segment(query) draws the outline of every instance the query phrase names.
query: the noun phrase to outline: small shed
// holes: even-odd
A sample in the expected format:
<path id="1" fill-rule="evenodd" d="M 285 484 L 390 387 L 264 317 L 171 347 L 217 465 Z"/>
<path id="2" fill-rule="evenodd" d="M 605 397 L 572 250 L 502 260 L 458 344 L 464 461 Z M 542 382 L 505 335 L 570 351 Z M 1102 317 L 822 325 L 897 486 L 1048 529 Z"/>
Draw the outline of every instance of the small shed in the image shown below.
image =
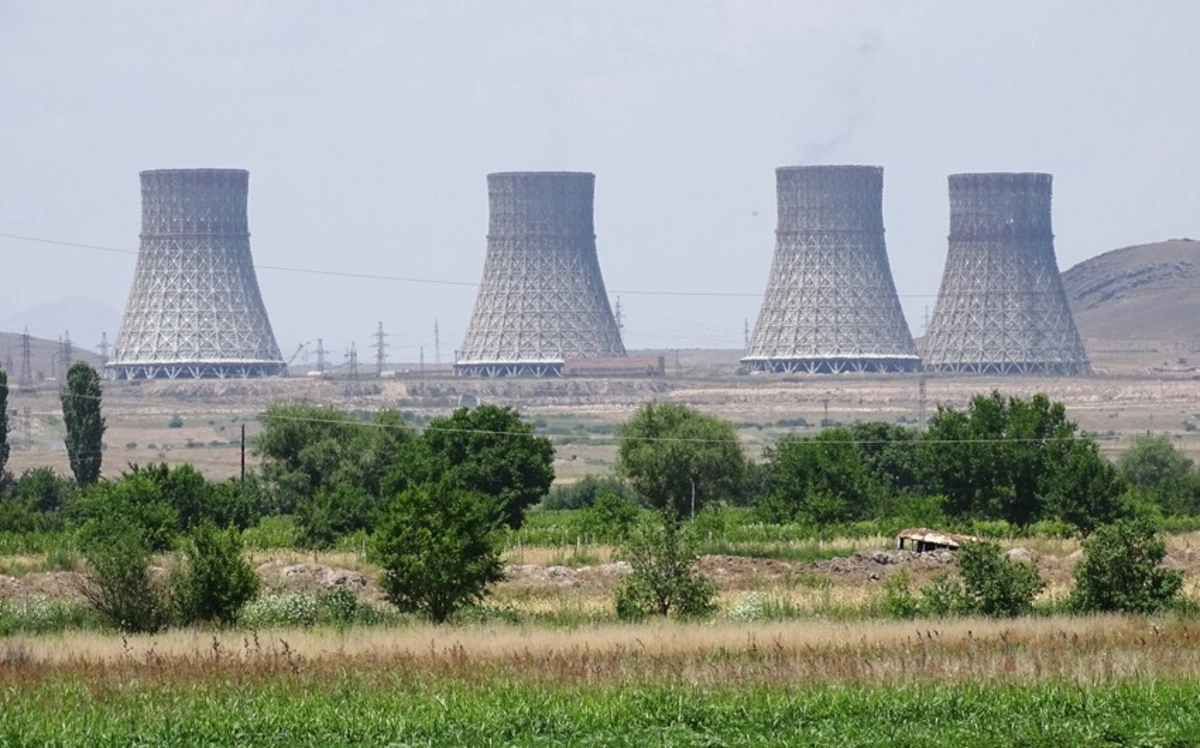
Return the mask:
<path id="1" fill-rule="evenodd" d="M 941 550 L 957 551 L 963 544 L 980 540 L 977 537 L 943 532 L 926 528 L 911 528 L 900 531 L 897 536 L 897 550 L 910 550 L 919 553 Z"/>

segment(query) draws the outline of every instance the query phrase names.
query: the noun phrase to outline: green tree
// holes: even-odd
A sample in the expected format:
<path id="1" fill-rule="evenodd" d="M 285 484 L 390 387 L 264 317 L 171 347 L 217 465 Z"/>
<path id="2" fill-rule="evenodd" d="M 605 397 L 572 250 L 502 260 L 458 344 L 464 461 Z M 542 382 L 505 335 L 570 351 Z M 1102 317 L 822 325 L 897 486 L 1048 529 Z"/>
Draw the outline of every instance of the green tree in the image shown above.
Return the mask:
<path id="1" fill-rule="evenodd" d="M 1048 460 L 1051 466 L 1040 484 L 1043 495 L 1043 514 L 1063 521 L 1075 527 L 1084 536 L 1089 535 L 1099 525 L 1113 522 L 1130 514 L 1131 508 L 1125 496 L 1126 486 L 1115 466 L 1101 454 L 1095 442 L 1083 439 L 1075 439 L 1050 446 Z"/>
<path id="2" fill-rule="evenodd" d="M 1122 477 L 1137 491 L 1157 504 L 1164 513 L 1173 514 L 1196 513 L 1200 497 L 1200 477 L 1192 460 L 1176 448 L 1167 436 L 1142 436 L 1134 439 L 1132 444 L 1117 460 L 1116 467 Z"/>
<path id="3" fill-rule="evenodd" d="M 66 434 L 65 444 L 71 469 L 79 486 L 93 485 L 100 478 L 105 420 L 101 414 L 101 392 L 100 377 L 97 371 L 84 361 L 78 361 L 68 369 L 66 386 L 61 397 Z"/>
<path id="4" fill-rule="evenodd" d="M 410 460 L 394 477 L 389 487 L 392 492 L 400 492 L 408 485 L 435 483 L 456 487 L 459 491 L 492 497 L 500 521 L 516 530 L 523 523 L 525 510 L 546 496 L 554 479 L 554 448 L 549 439 L 534 435 L 533 426 L 523 420 L 514 408 L 482 404 L 474 409 L 458 408 L 449 418 L 432 419 L 414 445 Z"/>
<path id="5" fill-rule="evenodd" d="M 0 368 L 0 475 L 4 474 L 10 453 L 10 445 L 8 439 L 9 428 L 8 417 L 8 397 L 9 391 L 7 373 Z"/>
<path id="6" fill-rule="evenodd" d="M 871 515 L 872 504 L 881 490 L 868 462 L 850 430 L 843 428 L 830 428 L 813 437 L 786 436 L 773 447 L 765 450 L 764 455 L 769 462 L 774 488 L 773 494 L 759 508 L 765 518 L 775 521 L 799 520 L 821 525 L 862 518 Z"/>
<path id="7" fill-rule="evenodd" d="M 916 429 L 880 421 L 853 424 L 848 429 L 849 435 L 862 455 L 877 485 L 893 496 L 920 490 L 919 457 L 918 449 L 921 432 Z"/>
<path id="8" fill-rule="evenodd" d="M 999 545 L 993 542 L 979 541 L 969 543 L 962 547 L 957 554 L 958 569 L 963 581 L 965 607 L 970 612 L 992 617 L 1016 617 L 1031 612 L 1035 596 L 1045 587 L 1045 582 L 1040 579 L 1036 565 L 1031 562 L 1019 562 L 1005 556 Z"/>
<path id="9" fill-rule="evenodd" d="M 75 492 L 74 486 L 70 480 L 61 476 L 52 468 L 44 466 L 25 470 L 15 483 L 13 493 L 19 499 L 28 503 L 33 510 L 45 514 L 57 512 L 64 509 L 71 500 Z"/>
<path id="10" fill-rule="evenodd" d="M 1123 612 L 1147 614 L 1156 612 L 1171 605 L 1182 588 L 1183 572 L 1162 568 L 1160 564 L 1166 556 L 1166 545 L 1151 521 L 1136 517 L 1098 527 L 1092 535 L 1083 541 L 1084 556 L 1077 564 L 1073 572 L 1076 584 L 1071 596 L 1072 607 L 1078 612 Z"/>
<path id="11" fill-rule="evenodd" d="M 1048 496 L 1057 490 L 1056 504 L 1074 518 L 1082 516 L 1081 505 L 1093 505 L 1107 512 L 1123 491 L 1119 482 L 1102 479 L 1091 482 L 1091 495 L 1068 494 L 1063 471 L 1101 468 L 1097 453 L 1082 445 L 1093 441 L 1077 433 L 1077 425 L 1066 418 L 1064 406 L 1039 394 L 1027 400 L 993 393 L 974 397 L 965 412 L 940 406 L 921 444 L 919 464 L 920 479 L 929 492 L 946 496 L 945 509 L 950 515 L 1003 520 L 1024 526 L 1044 516 Z"/>
<path id="12" fill-rule="evenodd" d="M 135 469 L 116 480 L 101 482 L 82 490 L 70 513 L 80 525 L 80 537 L 84 544 L 101 544 L 110 528 L 117 525 L 132 528 L 148 551 L 161 552 L 171 548 L 179 531 L 179 513 L 165 495 L 162 484 L 146 471 Z"/>
<path id="13" fill-rule="evenodd" d="M 236 529 L 221 530 L 206 520 L 193 531 L 185 548 L 185 568 L 177 582 L 176 593 L 181 618 L 185 624 L 206 621 L 216 621 L 226 625 L 235 623 L 245 604 L 254 598 L 259 588 L 259 579 L 243 555 L 240 535 Z"/>
<path id="14" fill-rule="evenodd" d="M 631 571 L 616 588 L 614 599 L 617 615 L 623 620 L 637 620 L 650 615 L 668 616 L 673 613 L 680 618 L 697 618 L 711 615 L 715 610 L 716 584 L 693 568 L 697 559 L 696 542 L 688 527 L 672 512 L 660 512 L 655 522 L 642 524 L 631 531 L 623 552 L 631 567 Z"/>
<path id="15" fill-rule="evenodd" d="M 733 425 L 684 405 L 671 403 L 648 403 L 640 408 L 629 421 L 620 428 L 617 468 L 649 506 L 669 510 L 682 517 L 692 515 L 706 504 L 735 497 L 741 488 L 745 457 Z"/>
<path id="16" fill-rule="evenodd" d="M 383 570 L 380 581 L 389 601 L 402 611 L 420 613 L 436 623 L 444 622 L 459 609 L 483 600 L 491 584 L 501 580 L 504 574 L 499 555 L 499 527 L 494 499 L 464 490 L 455 485 L 420 485 L 408 488 L 389 505 L 386 517 L 374 536 L 375 548 Z"/>
<path id="17" fill-rule="evenodd" d="M 372 527 L 378 519 L 386 500 L 407 486 L 405 467 L 412 459 L 413 433 L 397 411 L 383 410 L 366 423 L 330 407 L 301 404 L 272 404 L 262 418 L 263 430 L 254 446 L 254 452 L 261 457 L 263 478 L 274 488 L 277 497 L 276 510 L 282 513 L 294 513 L 306 543 L 314 547 L 326 547 L 343 532 Z M 337 505 L 339 499 L 353 499 L 345 505 Z"/>

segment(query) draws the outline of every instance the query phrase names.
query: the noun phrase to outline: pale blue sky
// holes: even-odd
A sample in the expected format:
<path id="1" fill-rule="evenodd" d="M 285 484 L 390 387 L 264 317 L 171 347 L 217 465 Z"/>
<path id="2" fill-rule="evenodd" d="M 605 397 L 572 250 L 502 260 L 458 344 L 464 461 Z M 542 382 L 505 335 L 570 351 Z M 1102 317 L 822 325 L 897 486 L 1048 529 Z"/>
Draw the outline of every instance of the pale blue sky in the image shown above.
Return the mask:
<path id="1" fill-rule="evenodd" d="M 487 225 L 486 172 L 569 168 L 597 173 L 596 222 L 600 261 L 609 290 L 745 291 L 753 297 L 693 298 L 621 293 L 628 347 L 741 347 L 743 319 L 756 317 L 774 246 L 774 167 L 808 163 L 859 163 L 885 166 L 885 222 L 894 275 L 914 335 L 938 286 L 946 248 L 946 174 L 963 171 L 1037 170 L 1055 174 L 1055 226 L 1060 267 L 1122 245 L 1200 234 L 1200 150 L 1195 53 L 1200 3 L 1098 0 L 879 0 L 605 0 L 326 2 L 227 0 L 200 2 L 0 0 L 0 232 L 135 249 L 139 227 L 138 171 L 150 168 L 233 167 L 250 169 L 252 246 L 257 263 L 478 282 Z M 282 350 L 321 336 L 331 349 L 367 344 L 378 319 L 392 335 L 392 358 L 413 360 L 419 343 L 432 361 L 432 320 L 440 319 L 444 361 L 459 346 L 474 298 L 474 289 L 300 275 L 262 270 L 259 282 Z M 88 296 L 122 310 L 135 258 L 0 239 L 5 271 L 0 317 L 65 296 Z"/>

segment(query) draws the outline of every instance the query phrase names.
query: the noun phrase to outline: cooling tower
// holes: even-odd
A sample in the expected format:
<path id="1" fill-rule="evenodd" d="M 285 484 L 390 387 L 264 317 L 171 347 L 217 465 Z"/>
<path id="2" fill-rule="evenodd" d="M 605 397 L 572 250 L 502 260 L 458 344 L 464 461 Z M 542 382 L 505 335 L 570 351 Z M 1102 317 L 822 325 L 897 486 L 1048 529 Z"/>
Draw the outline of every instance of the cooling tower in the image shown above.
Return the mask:
<path id="1" fill-rule="evenodd" d="M 1052 176 L 1048 174 L 1025 173 L 955 174 L 949 177 L 950 229 L 946 266 L 927 337 L 925 355 L 926 369 L 933 371 L 975 374 L 1026 374 L 1089 375 L 1090 366 L 1065 295 L 1056 260 L 1051 221 Z"/>
<path id="2" fill-rule="evenodd" d="M 285 368 L 262 301 L 251 256 L 247 219 L 248 171 L 224 169 L 142 171 L 142 233 L 135 275 L 114 353 L 107 367 L 117 379 L 223 378 L 277 375 Z"/>
<path id="3" fill-rule="evenodd" d="M 488 179 L 490 217 L 487 249 L 483 277 L 465 339 L 455 366 L 456 374 L 474 376 L 561 376 L 567 359 L 625 357 L 625 351 L 607 296 L 597 257 L 593 220 L 594 174 L 585 173 L 530 172 L 489 174 Z"/>
<path id="4" fill-rule="evenodd" d="M 803 166 L 776 169 L 778 212 L 775 253 L 763 303 L 743 365 L 751 371 L 821 374 L 864 372 L 910 372 L 919 370 L 921 364 L 899 303 L 887 256 L 882 215 L 883 169 L 870 166 Z"/>

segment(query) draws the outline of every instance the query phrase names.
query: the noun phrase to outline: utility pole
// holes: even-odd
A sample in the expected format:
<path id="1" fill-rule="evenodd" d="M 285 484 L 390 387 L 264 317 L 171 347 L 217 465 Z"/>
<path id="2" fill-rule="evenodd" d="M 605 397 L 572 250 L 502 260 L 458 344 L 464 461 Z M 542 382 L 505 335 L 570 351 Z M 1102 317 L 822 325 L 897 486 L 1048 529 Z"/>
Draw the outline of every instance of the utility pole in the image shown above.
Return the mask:
<path id="1" fill-rule="evenodd" d="M 319 337 L 317 340 L 317 349 L 316 353 L 317 357 L 317 371 L 322 374 L 326 371 L 326 361 L 325 356 L 326 352 L 323 345 L 323 340 Z"/>
<path id="2" fill-rule="evenodd" d="M 381 320 L 377 326 L 377 330 L 374 336 L 375 340 L 376 356 L 376 377 L 382 378 L 386 363 L 386 350 L 388 346 L 385 341 L 386 335 L 384 332 Z"/>
<path id="3" fill-rule="evenodd" d="M 419 373 L 423 375 L 425 370 L 424 348 L 422 344 L 419 350 Z"/>
<path id="4" fill-rule="evenodd" d="M 70 337 L 69 330 L 66 330 L 60 340 L 59 357 L 63 379 L 73 362 L 73 345 Z"/>
<path id="5" fill-rule="evenodd" d="M 434 352 L 435 356 L 435 365 L 440 366 L 441 362 L 440 347 L 440 337 L 438 319 L 435 317 L 433 330 L 434 334 L 434 344 L 435 348 Z"/>
<path id="6" fill-rule="evenodd" d="M 919 405 L 918 414 L 919 430 L 924 431 L 926 427 L 926 376 L 922 374 L 919 380 Z"/>
<path id="7" fill-rule="evenodd" d="M 246 431 L 245 424 L 244 421 L 241 425 L 241 442 L 240 465 L 240 480 L 244 485 L 246 472 Z"/>
<path id="8" fill-rule="evenodd" d="M 31 340 L 27 326 L 21 337 L 22 354 L 21 369 L 18 383 L 19 389 L 28 390 L 33 387 L 33 378 L 31 360 Z"/>

